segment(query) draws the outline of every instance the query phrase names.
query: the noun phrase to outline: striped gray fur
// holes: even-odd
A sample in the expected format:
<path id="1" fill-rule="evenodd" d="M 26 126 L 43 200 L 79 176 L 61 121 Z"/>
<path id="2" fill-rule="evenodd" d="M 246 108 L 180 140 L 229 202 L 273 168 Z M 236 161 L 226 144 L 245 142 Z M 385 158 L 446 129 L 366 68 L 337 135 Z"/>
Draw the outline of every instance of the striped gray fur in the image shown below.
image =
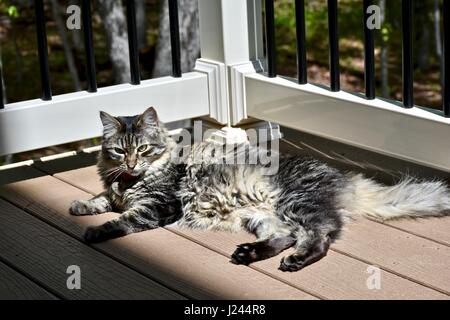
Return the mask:
<path id="1" fill-rule="evenodd" d="M 171 152 L 175 145 L 163 125 L 159 125 L 157 115 L 154 108 L 150 108 L 140 116 L 126 117 L 114 117 L 102 112 L 101 119 L 104 126 L 102 149 L 98 161 L 98 170 L 106 191 L 102 194 L 89 201 L 74 201 L 71 206 L 70 212 L 75 215 L 97 214 L 112 211 L 117 211 L 122 213 L 119 218 L 109 221 L 102 225 L 88 228 L 83 236 L 87 242 L 99 242 L 133 233 L 151 229 L 173 222 L 179 219 L 181 215 L 181 204 L 176 195 L 180 179 L 184 172 L 184 165 L 171 162 Z"/>
<path id="2" fill-rule="evenodd" d="M 338 238 L 348 217 L 358 214 L 381 220 L 405 217 L 443 216 L 450 213 L 450 190 L 442 181 L 423 182 L 406 179 L 391 187 L 380 185 L 360 175 L 341 172 L 313 158 L 294 156 L 280 156 L 278 172 L 270 174 L 268 166 L 259 164 L 231 164 L 223 160 L 231 153 L 224 152 L 222 157 L 217 156 L 218 147 L 210 142 L 196 143 L 181 163 L 173 157 L 176 145 L 151 107 L 141 115 L 132 117 L 113 117 L 105 113 L 101 114 L 104 130 L 103 146 L 98 165 L 106 192 L 88 201 L 75 201 L 70 210 L 72 214 L 81 215 L 96 214 L 113 210 L 123 213 L 120 217 L 100 226 L 88 227 L 84 238 L 89 242 L 98 242 L 165 225 L 175 221 L 178 228 L 188 228 L 235 231 L 246 230 L 257 235 L 257 241 L 240 245 L 233 254 L 231 262 L 238 264 L 247 264 L 271 257 L 290 247 L 295 246 L 295 252 L 281 259 L 280 269 L 284 271 L 296 271 L 325 257 L 330 244 Z M 245 149 L 244 157 L 248 159 L 249 149 Z"/>

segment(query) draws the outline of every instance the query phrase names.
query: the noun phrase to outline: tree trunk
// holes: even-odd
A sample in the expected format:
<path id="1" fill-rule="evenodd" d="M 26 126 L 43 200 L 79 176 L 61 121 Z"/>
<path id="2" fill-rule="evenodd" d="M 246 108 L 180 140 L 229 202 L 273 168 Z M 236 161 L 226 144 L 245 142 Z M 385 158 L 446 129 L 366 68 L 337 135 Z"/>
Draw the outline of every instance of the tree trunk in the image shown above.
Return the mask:
<path id="1" fill-rule="evenodd" d="M 136 0 L 136 13 L 137 35 L 138 45 L 139 49 L 140 49 L 146 46 L 147 42 L 146 37 L 146 11 L 145 0 Z"/>
<path id="2" fill-rule="evenodd" d="M 197 1 L 187 0 L 180 0 L 179 3 L 180 44 L 181 48 L 181 63 L 182 71 L 185 72 L 191 71 L 195 65 L 195 61 L 200 55 L 199 27 L 198 22 L 198 5 Z M 172 70 L 170 36 L 170 30 L 168 8 L 168 1 L 164 1 L 160 12 L 160 27 L 158 41 L 156 51 L 156 55 L 155 64 L 153 72 L 153 77 L 158 77 L 170 75 Z"/>
<path id="3" fill-rule="evenodd" d="M 3 103 L 5 106 L 7 102 L 6 92 L 6 88 L 3 76 L 2 54 L 1 45 L 1 43 L 0 46 L 0 88 L 1 92 L 0 96 L 2 97 Z M 7 155 L 3 157 L 0 157 L 0 165 L 4 165 L 9 164 L 12 162 L 12 155 Z"/>
<path id="4" fill-rule="evenodd" d="M 0 46 L 0 82 L 1 86 L 0 86 L 2 101 L 5 106 L 7 102 L 6 90 L 6 87 L 3 76 L 3 69 L 2 60 L 1 47 L 1 43 Z"/>
<path id="5" fill-rule="evenodd" d="M 73 29 L 75 30 L 70 30 L 73 48 L 78 52 L 82 52 L 84 51 L 84 47 L 82 31 L 81 29 Z M 68 6 L 72 5 L 76 5 L 81 8 L 81 4 L 80 0 L 69 0 L 68 2 Z"/>
<path id="6" fill-rule="evenodd" d="M 73 82 L 73 86 L 75 91 L 80 91 L 82 90 L 72 51 L 72 50 L 69 44 L 68 38 L 66 32 L 66 28 L 65 24 L 62 19 L 60 14 L 61 10 L 57 0 L 51 0 L 53 17 L 56 23 L 57 27 L 63 46 L 64 50 L 69 71 Z"/>
<path id="7" fill-rule="evenodd" d="M 416 29 L 416 39 L 417 43 L 416 47 L 418 52 L 416 56 L 417 62 L 418 67 L 423 71 L 427 71 L 429 69 L 430 55 L 430 27 L 429 10 L 428 1 L 414 1 L 416 16 L 416 25 L 421 27 Z"/>
<path id="8" fill-rule="evenodd" d="M 380 62 L 381 84 L 381 96 L 385 98 L 389 98 L 388 70 L 388 49 L 387 44 L 385 40 L 381 34 L 381 43 Z M 380 8 L 380 22 L 382 26 L 385 22 L 386 16 L 385 14 L 386 10 L 386 0 L 380 0 L 379 4 Z"/>
<path id="9" fill-rule="evenodd" d="M 443 81 L 443 64 L 442 47 L 441 28 L 440 17 L 439 0 L 434 0 L 434 22 L 435 42 L 435 46 L 436 54 L 440 62 L 440 82 L 442 85 Z"/>
<path id="10" fill-rule="evenodd" d="M 15 52 L 16 58 L 16 84 L 20 84 L 22 82 L 23 78 L 23 56 L 18 44 L 17 37 L 16 29 L 17 27 L 14 22 L 14 19 L 11 20 L 12 24 L 11 33 Z"/>
<path id="11" fill-rule="evenodd" d="M 109 49 L 109 53 L 113 69 L 113 75 L 116 83 L 125 83 L 130 82 L 129 49 L 128 44 L 128 38 L 126 20 L 121 0 L 117 0 L 113 1 L 109 0 L 99 0 L 100 12 L 106 34 Z"/>

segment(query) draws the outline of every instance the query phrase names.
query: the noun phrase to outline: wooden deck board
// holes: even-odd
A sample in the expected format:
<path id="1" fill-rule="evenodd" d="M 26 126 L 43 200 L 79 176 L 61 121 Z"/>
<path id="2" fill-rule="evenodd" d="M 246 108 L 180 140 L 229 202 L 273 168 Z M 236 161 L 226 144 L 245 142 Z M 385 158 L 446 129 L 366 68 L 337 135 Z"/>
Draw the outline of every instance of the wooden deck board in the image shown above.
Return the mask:
<path id="1" fill-rule="evenodd" d="M 32 278 L 45 285 L 64 298 L 79 299 L 182 299 L 180 295 L 164 287 L 81 243 L 77 240 L 52 227 L 5 201 L 0 199 L 0 257 Z M 81 272 L 81 290 L 68 290 L 66 283 L 69 276 L 66 272 L 70 265 L 79 265 Z"/>
<path id="2" fill-rule="evenodd" d="M 448 255 L 449 251 L 448 247 L 435 243 L 371 221 L 361 220 L 360 223 L 368 228 L 362 232 L 351 224 L 345 234 L 349 233 L 350 237 L 345 237 L 334 246 L 338 250 L 372 264 L 377 264 L 406 278 L 414 279 L 426 285 L 447 293 L 450 273 L 446 268 L 450 263 Z M 318 273 L 314 271 L 320 267 L 312 266 L 303 271 L 302 274 L 311 273 L 311 277 L 299 278 L 276 270 L 280 257 L 276 257 L 268 261 L 255 264 L 270 275 L 285 280 L 309 291 L 324 297 L 339 298 L 360 296 L 369 298 L 384 297 L 401 298 L 409 295 L 413 298 L 422 297 L 446 297 L 403 278 L 383 271 L 383 277 L 393 286 L 385 286 L 383 292 L 368 290 L 361 278 L 355 277 L 354 270 L 364 270 L 365 272 L 358 272 L 360 276 L 367 278 L 367 271 L 368 264 L 339 254 L 334 253 L 316 265 L 323 266 Z M 88 167 L 81 169 L 59 173 L 54 176 L 71 184 L 82 188 L 92 194 L 96 194 L 102 191 L 102 186 L 96 174 L 95 167 Z M 233 251 L 236 244 L 245 242 L 251 239 L 244 235 L 230 237 L 223 234 L 198 233 L 182 230 L 182 234 L 216 250 L 227 248 L 227 252 L 222 252 L 228 255 Z M 332 277 L 324 277 L 324 270 L 334 270 L 332 259 L 339 261 L 340 268 L 339 273 L 340 278 Z M 346 290 L 343 295 L 339 287 L 345 282 L 349 288 L 353 286 L 354 291 Z M 316 286 L 321 281 L 304 281 L 320 277 L 324 281 L 322 286 Z M 383 248 L 390 251 L 389 260 L 384 259 Z M 379 250 L 374 252 L 374 245 L 376 241 L 380 243 Z M 397 238 L 393 253 L 391 242 Z M 333 290 L 327 290 L 330 286 Z M 414 258 L 408 256 L 413 254 Z M 407 286 L 408 290 L 404 290 Z"/>
<path id="3" fill-rule="evenodd" d="M 438 218 L 418 219 L 412 220 L 406 219 L 395 221 L 384 222 L 385 224 L 399 229 L 434 241 L 438 242 L 445 245 L 450 246 L 450 216 L 446 217 Z"/>
<path id="4" fill-rule="evenodd" d="M 251 240 L 253 236 L 243 233 L 235 234 L 173 229 L 171 228 L 154 230 L 110 241 L 96 246 L 100 250 L 131 266 L 142 273 L 159 280 L 166 285 L 177 290 L 189 287 L 187 295 L 200 298 L 214 298 L 218 297 L 237 298 L 246 297 L 272 298 L 273 291 L 263 291 L 275 284 L 287 287 L 306 298 L 314 298 L 309 293 L 317 297 L 332 299 L 448 299 L 450 273 L 446 268 L 449 264 L 448 229 L 450 218 L 417 221 L 403 220 L 392 222 L 387 225 L 362 219 L 350 225 L 341 240 L 334 247 L 325 259 L 297 273 L 283 273 L 277 269 L 281 256 L 255 263 L 251 268 L 229 264 L 228 259 L 237 244 Z M 94 165 L 80 169 L 54 172 L 54 177 L 48 176 L 11 184 L 1 190 L 1 195 L 19 206 L 25 207 L 44 219 L 76 237 L 80 237 L 83 228 L 88 224 L 100 223 L 112 218 L 116 214 L 110 213 L 93 217 L 70 217 L 66 210 L 73 199 L 86 199 L 103 190 Z M 370 290 L 366 286 L 368 265 L 381 265 L 381 290 Z M 244 273 L 247 280 L 257 274 L 257 289 L 252 292 L 244 292 L 241 277 Z M 226 277 L 212 280 L 215 270 L 220 269 L 237 281 L 232 283 Z M 294 297 L 280 291 L 280 298 Z M 213 281 L 219 284 L 212 288 L 207 288 Z M 45 171 L 52 173 L 51 166 L 47 166 Z M 175 264 L 174 256 L 181 260 Z M 263 283 L 270 278 L 271 284 Z M 45 186 L 46 191 L 38 186 Z"/>
<path id="5" fill-rule="evenodd" d="M 381 285 L 380 289 L 368 289 L 367 280 L 369 276 L 368 269 L 370 265 L 330 250 L 327 256 L 319 262 L 312 265 L 298 272 L 291 273 L 278 270 L 281 257 L 294 250 L 287 250 L 279 256 L 255 263 L 251 266 L 272 276 L 319 295 L 328 299 L 449 299 L 447 295 L 435 291 L 383 270 L 380 271 Z M 182 230 L 170 227 L 173 232 L 180 233 L 216 251 L 221 251 L 230 256 L 238 244 L 253 241 L 254 237 L 243 232 L 238 233 L 216 232 L 197 230 Z"/>
<path id="6" fill-rule="evenodd" d="M 341 240 L 337 241 L 333 246 L 334 249 L 359 258 L 399 274 L 449 294 L 450 292 L 450 247 L 422 238 L 415 236 L 410 233 L 398 230 L 385 225 L 364 219 L 358 219 L 358 221 L 349 225 Z"/>
<path id="7" fill-rule="evenodd" d="M 95 245 L 96 248 L 148 276 L 166 285 L 193 298 L 204 299 L 224 298 L 229 299 L 314 299 L 315 297 L 262 273 L 249 268 L 238 269 L 228 262 L 228 258 L 193 242 L 164 229 L 158 229 L 142 233 L 136 234 Z M 88 199 L 91 195 L 51 176 L 47 176 L 15 183 L 1 188 L 0 195 L 17 205 L 24 207 L 49 223 L 80 239 L 85 225 L 98 224 L 118 215 L 113 213 L 87 217 L 75 217 L 68 214 L 68 208 L 72 199 Z"/>
<path id="8" fill-rule="evenodd" d="M 3 300 L 57 300 L 58 298 L 41 287 L 21 274 L 17 272 L 3 263 L 0 262 L 0 298 Z"/>

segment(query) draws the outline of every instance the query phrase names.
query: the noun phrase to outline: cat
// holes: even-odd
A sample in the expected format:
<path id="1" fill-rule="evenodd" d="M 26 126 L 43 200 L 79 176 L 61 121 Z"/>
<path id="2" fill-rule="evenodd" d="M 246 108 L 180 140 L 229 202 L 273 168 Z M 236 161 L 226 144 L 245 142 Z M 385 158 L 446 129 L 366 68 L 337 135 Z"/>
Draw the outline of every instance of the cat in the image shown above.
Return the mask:
<path id="1" fill-rule="evenodd" d="M 84 238 L 87 242 L 95 243 L 137 232 L 151 229 L 171 223 L 179 219 L 182 212 L 181 203 L 177 197 L 176 193 L 179 188 L 179 182 L 184 172 L 183 165 L 172 163 L 170 159 L 170 151 L 175 147 L 175 143 L 169 136 L 164 126 L 159 124 L 155 108 L 150 108 L 140 116 L 114 117 L 104 112 L 100 112 L 100 116 L 103 126 L 103 137 L 102 148 L 98 158 L 98 171 L 106 191 L 88 201 L 82 200 L 74 201 L 70 208 L 70 213 L 74 215 L 93 215 L 113 211 L 117 211 L 123 213 L 119 218 L 107 222 L 101 226 L 87 228 L 84 234 Z"/>
<path id="2" fill-rule="evenodd" d="M 158 118 L 155 109 L 151 107 L 140 115 L 129 117 L 114 117 L 104 112 L 100 114 L 103 125 L 103 143 L 98 162 L 98 169 L 106 191 L 90 200 L 73 201 L 69 212 L 75 215 L 89 215 L 112 211 L 123 212 L 120 217 L 100 225 L 86 228 L 84 237 L 87 242 L 94 243 L 174 223 L 181 228 L 234 231 L 246 230 L 256 235 L 256 242 L 240 244 L 232 255 L 231 262 L 245 265 L 277 255 L 289 247 L 295 247 L 294 253 L 282 258 L 279 269 L 283 271 L 297 271 L 325 257 L 331 243 L 338 239 L 348 218 L 357 215 L 383 220 L 410 217 L 444 216 L 450 214 L 450 190 L 443 181 L 420 182 L 408 177 L 393 186 L 384 186 L 359 174 L 342 172 L 324 163 L 310 157 L 280 155 L 278 171 L 271 175 L 268 166 L 259 164 L 224 164 L 209 156 L 214 148 L 210 142 L 194 143 L 184 161 L 175 161 L 173 155 L 176 144 Z"/>

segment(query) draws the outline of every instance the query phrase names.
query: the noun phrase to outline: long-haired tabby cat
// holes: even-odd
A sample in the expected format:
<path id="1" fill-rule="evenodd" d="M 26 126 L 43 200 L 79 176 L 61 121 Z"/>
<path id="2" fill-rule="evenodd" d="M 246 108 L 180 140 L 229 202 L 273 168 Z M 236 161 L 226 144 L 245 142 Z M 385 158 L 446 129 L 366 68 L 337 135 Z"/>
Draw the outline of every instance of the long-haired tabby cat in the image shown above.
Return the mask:
<path id="1" fill-rule="evenodd" d="M 234 231 L 244 229 L 255 234 L 258 238 L 256 242 L 239 245 L 232 256 L 232 263 L 247 264 L 274 256 L 291 246 L 295 246 L 295 252 L 281 259 L 280 269 L 284 271 L 296 271 L 324 257 L 331 243 L 338 238 L 347 216 L 354 214 L 383 220 L 392 218 L 409 217 L 441 216 L 450 214 L 450 190 L 442 181 L 418 182 L 410 179 L 393 186 L 384 186 L 357 174 L 344 174 L 333 168 L 312 158 L 298 157 L 281 158 L 277 174 L 267 175 L 267 166 L 260 165 L 222 164 L 207 161 L 192 161 L 208 148 L 208 143 L 196 144 L 186 162 L 174 161 L 171 155 L 176 145 L 158 118 L 155 110 L 150 108 L 141 115 L 126 117 L 114 117 L 101 111 L 101 118 L 104 128 L 102 150 L 99 157 L 98 167 L 106 192 L 88 201 L 74 201 L 70 209 L 73 215 L 91 215 L 111 211 L 122 212 L 121 216 L 102 225 L 90 227 L 85 231 L 85 241 L 90 242 L 99 242 L 133 233 L 155 228 L 177 221 L 177 225 L 193 228 Z"/>

